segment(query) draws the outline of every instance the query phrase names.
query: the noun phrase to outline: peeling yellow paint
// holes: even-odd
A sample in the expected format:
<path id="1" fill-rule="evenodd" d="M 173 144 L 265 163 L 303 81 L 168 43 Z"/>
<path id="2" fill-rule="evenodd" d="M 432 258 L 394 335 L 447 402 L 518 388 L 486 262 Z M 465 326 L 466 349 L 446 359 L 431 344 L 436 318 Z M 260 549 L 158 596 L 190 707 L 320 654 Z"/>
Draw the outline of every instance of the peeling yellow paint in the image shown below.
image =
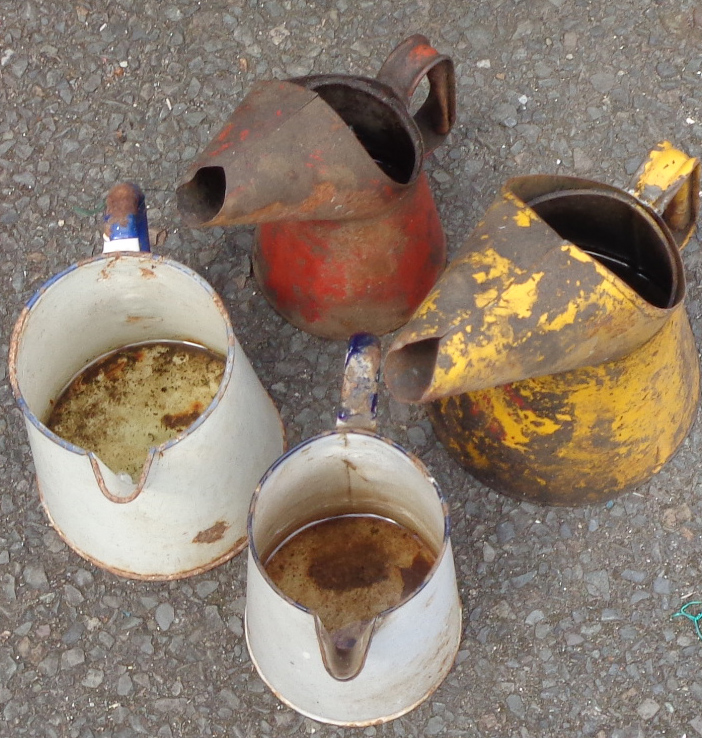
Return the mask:
<path id="1" fill-rule="evenodd" d="M 529 228 L 532 222 L 539 219 L 538 214 L 530 208 L 525 207 L 517 212 L 513 217 L 514 220 L 517 225 L 522 228 Z"/>
<path id="2" fill-rule="evenodd" d="M 496 300 L 499 294 L 498 290 L 495 288 L 484 291 L 485 292 L 480 293 L 475 294 L 475 304 L 478 309 L 481 309 L 485 307 L 495 300 Z"/>
<path id="3" fill-rule="evenodd" d="M 683 152 L 674 148 L 670 142 L 664 140 L 652 151 L 643 166 L 640 177 L 634 189 L 634 193 L 637 197 L 641 196 L 646 188 L 657 188 L 664 192 L 674 187 L 680 181 L 690 176 L 697 164 L 697 160 L 688 156 Z"/>

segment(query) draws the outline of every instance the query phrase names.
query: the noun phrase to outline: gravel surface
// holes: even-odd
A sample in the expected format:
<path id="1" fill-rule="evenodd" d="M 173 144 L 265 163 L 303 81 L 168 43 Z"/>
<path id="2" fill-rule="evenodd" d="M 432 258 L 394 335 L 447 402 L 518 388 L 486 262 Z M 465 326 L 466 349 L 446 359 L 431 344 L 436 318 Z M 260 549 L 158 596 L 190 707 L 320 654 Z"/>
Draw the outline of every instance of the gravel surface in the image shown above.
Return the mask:
<path id="1" fill-rule="evenodd" d="M 464 635 L 454 669 L 432 698 L 404 718 L 360 731 L 320 725 L 281 705 L 256 676 L 243 639 L 245 556 L 202 575 L 166 584 L 122 580 L 80 559 L 54 532 L 39 504 L 26 433 L 5 376 L 9 334 L 22 305 L 50 275 L 100 249 L 98 214 L 109 186 L 126 178 L 140 182 L 147 195 L 157 251 L 191 265 L 219 291 L 229 308 L 239 340 L 283 415 L 290 445 L 332 426 L 345 345 L 305 335 L 283 322 L 261 297 L 250 273 L 251 228 L 188 230 L 178 221 L 173 190 L 193 159 L 256 80 L 330 71 L 375 75 L 388 52 L 404 37 L 419 30 L 456 62 L 459 118 L 447 142 L 425 162 L 452 251 L 458 247 L 509 175 L 535 172 L 575 173 L 624 187 L 649 149 L 666 137 L 691 154 L 702 155 L 702 10 L 696 0 L 484 0 L 480 2 L 409 0 L 221 0 L 181 1 L 0 0 L 0 404 L 0 736 L 53 738 L 219 736 L 474 736 L 482 738 L 702 736 L 702 678 L 697 674 L 702 647 L 691 620 L 670 617 L 684 602 L 700 599 L 702 430 L 698 421 L 676 457 L 652 480 L 610 504 L 577 509 L 546 508 L 514 501 L 483 488 L 448 458 L 420 407 L 400 405 L 381 392 L 379 428 L 424 460 L 450 499 L 455 556 L 464 610 Z M 702 251 L 694 238 L 683 254 L 689 280 L 687 306 L 698 341 L 702 336 Z"/>

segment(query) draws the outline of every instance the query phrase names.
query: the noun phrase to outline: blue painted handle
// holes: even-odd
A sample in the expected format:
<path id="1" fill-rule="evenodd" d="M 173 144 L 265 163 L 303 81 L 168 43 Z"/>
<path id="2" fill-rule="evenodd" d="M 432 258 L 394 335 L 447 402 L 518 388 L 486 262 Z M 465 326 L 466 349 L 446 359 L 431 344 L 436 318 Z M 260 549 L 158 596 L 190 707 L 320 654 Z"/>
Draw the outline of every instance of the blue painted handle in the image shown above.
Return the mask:
<path id="1" fill-rule="evenodd" d="M 109 253 L 119 251 L 127 251 L 150 252 L 150 247 L 146 209 L 144 194 L 137 184 L 127 182 L 119 184 L 111 189 L 107 197 L 104 218 L 104 240 L 103 253 Z"/>
<path id="2" fill-rule="evenodd" d="M 341 393 L 341 401 L 336 424 L 337 429 L 356 428 L 375 430 L 376 424 L 379 376 L 381 353 L 380 341 L 376 336 L 366 333 L 360 333 L 350 337 L 345 363 L 345 370 Z"/>

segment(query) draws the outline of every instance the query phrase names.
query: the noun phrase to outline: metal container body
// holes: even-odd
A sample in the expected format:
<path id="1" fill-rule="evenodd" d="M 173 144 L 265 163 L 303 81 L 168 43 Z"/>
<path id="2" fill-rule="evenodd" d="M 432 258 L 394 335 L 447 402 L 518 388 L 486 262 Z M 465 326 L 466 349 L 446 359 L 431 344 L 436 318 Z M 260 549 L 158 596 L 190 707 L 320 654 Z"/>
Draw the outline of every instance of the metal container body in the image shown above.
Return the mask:
<path id="1" fill-rule="evenodd" d="M 681 305 L 659 332 L 645 344 L 620 360 L 449 397 L 430 404 L 428 410 L 435 432 L 451 454 L 485 485 L 511 496 L 551 505 L 580 505 L 597 503 L 611 498 L 649 479 L 672 457 L 685 438 L 695 418 L 699 395 L 699 363 L 694 338 L 685 309 Z"/>
<path id="2" fill-rule="evenodd" d="M 256 276 L 270 304 L 286 319 L 305 331 L 328 338 L 346 338 L 357 332 L 387 333 L 407 321 L 445 267 L 445 236 L 422 168 L 425 157 L 446 138 L 455 120 L 455 80 L 452 60 L 436 51 L 424 36 L 411 36 L 390 54 L 376 79 L 346 75 L 319 75 L 257 84 L 202 153 L 177 191 L 178 209 L 188 226 L 261 224 L 254 259 Z M 422 78 L 427 77 L 430 89 L 426 100 L 413 116 L 410 112 L 410 100 Z"/>
<path id="3" fill-rule="evenodd" d="M 212 288 L 197 274 L 179 263 L 149 254 L 121 253 L 102 256 L 74 265 L 45 284 L 21 313 L 11 339 L 10 377 L 15 395 L 24 415 L 43 504 L 55 528 L 73 549 L 95 564 L 123 576 L 144 579 L 173 579 L 202 572 L 230 558 L 246 545 L 246 519 L 251 496 L 262 473 L 285 448 L 281 419 L 235 338 L 226 310 Z M 58 437 L 43 424 L 53 402 L 72 377 L 97 357 L 122 346 L 154 340 L 188 341 L 208 348 L 226 358 L 224 374 L 213 401 L 190 427 L 160 446 L 150 450 L 137 483 L 119 477 L 95 455 Z"/>
<path id="4" fill-rule="evenodd" d="M 443 270 L 446 259 L 445 239 L 437 211 L 425 175 L 421 173 L 416 184 L 403 195 L 389 212 L 353 223 L 326 221 L 287 221 L 260 225 L 253 253 L 254 273 L 265 296 L 284 318 L 300 329 L 326 338 L 346 338 L 357 330 L 382 335 L 403 325 L 428 293 Z"/>
<path id="5" fill-rule="evenodd" d="M 651 477 L 672 456 L 690 429 L 699 397 L 699 360 L 684 306 L 685 278 L 680 251 L 694 230 L 699 210 L 700 163 L 664 141 L 648 155 L 629 192 L 580 178 L 536 175 L 511 179 L 419 309 L 392 344 L 385 365 L 385 382 L 396 397 L 404 402 L 427 402 L 437 435 L 458 460 L 487 485 L 511 495 L 550 504 L 588 504 L 611 498 Z"/>
<path id="6" fill-rule="evenodd" d="M 408 712 L 433 693 L 451 668 L 461 637 L 461 610 L 449 537 L 447 510 L 435 483 L 421 463 L 394 444 L 366 431 L 343 431 L 324 434 L 308 440 L 280 459 L 265 475 L 254 496 L 251 507 L 246 616 L 246 636 L 251 658 L 263 680 L 283 702 L 315 720 L 339 725 L 362 726 L 384 722 Z M 379 615 L 359 674 L 347 680 L 334 679 L 324 665 L 313 614 L 284 595 L 268 578 L 261 557 L 272 542 L 314 520 L 352 511 L 388 517 L 418 533 L 434 548 L 438 558 L 422 585 L 405 601 Z"/>

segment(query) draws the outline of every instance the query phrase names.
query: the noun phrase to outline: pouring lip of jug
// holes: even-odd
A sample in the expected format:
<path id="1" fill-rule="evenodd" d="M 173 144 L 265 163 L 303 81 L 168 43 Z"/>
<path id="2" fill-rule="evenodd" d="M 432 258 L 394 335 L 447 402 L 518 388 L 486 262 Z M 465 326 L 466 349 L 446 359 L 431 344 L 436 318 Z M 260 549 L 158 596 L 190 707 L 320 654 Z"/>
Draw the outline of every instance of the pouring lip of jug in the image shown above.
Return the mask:
<path id="1" fill-rule="evenodd" d="M 74 263 L 48 279 L 32 296 L 27 302 L 16 322 L 11 335 L 8 361 L 10 382 L 15 399 L 24 417 L 49 440 L 69 452 L 81 456 L 87 456 L 95 473 L 97 482 L 104 496 L 115 503 L 127 503 L 135 499 L 142 491 L 155 455 L 163 453 L 199 428 L 211 414 L 219 403 L 231 379 L 236 347 L 233 326 L 221 299 L 209 283 L 193 270 L 181 263 L 169 258 L 148 252 L 113 252 L 100 254 Z M 17 362 L 25 326 L 32 310 L 57 283 L 80 268 L 105 261 L 107 269 L 111 264 L 126 258 L 152 264 L 161 264 L 179 271 L 191 278 L 208 293 L 220 313 L 225 327 L 227 342 L 227 351 L 224 371 L 215 396 L 199 417 L 189 426 L 175 437 L 159 445 L 150 448 L 139 478 L 132 493 L 122 497 L 114 495 L 107 489 L 93 452 L 72 443 L 54 433 L 44 424 L 30 407 L 23 395 L 17 373 Z"/>
<path id="2" fill-rule="evenodd" d="M 442 508 L 444 523 L 441 546 L 437 552 L 434 563 L 422 582 L 410 595 L 397 604 L 380 612 L 376 617 L 377 622 L 382 621 L 386 616 L 395 611 L 414 598 L 427 584 L 432 579 L 449 549 L 451 528 L 448 504 L 440 487 L 421 460 L 408 452 L 399 444 L 372 431 L 357 428 L 352 430 L 331 430 L 323 432 L 302 442 L 279 457 L 269 468 L 262 477 L 253 494 L 250 505 L 247 523 L 247 533 L 249 549 L 253 560 L 259 572 L 266 582 L 283 600 L 297 609 L 313 617 L 316 613 L 290 597 L 277 586 L 268 575 L 257 548 L 253 528 L 253 519 L 258 499 L 263 486 L 276 471 L 291 458 L 319 440 L 334 436 L 362 435 L 387 444 L 409 460 L 432 485 Z"/>

